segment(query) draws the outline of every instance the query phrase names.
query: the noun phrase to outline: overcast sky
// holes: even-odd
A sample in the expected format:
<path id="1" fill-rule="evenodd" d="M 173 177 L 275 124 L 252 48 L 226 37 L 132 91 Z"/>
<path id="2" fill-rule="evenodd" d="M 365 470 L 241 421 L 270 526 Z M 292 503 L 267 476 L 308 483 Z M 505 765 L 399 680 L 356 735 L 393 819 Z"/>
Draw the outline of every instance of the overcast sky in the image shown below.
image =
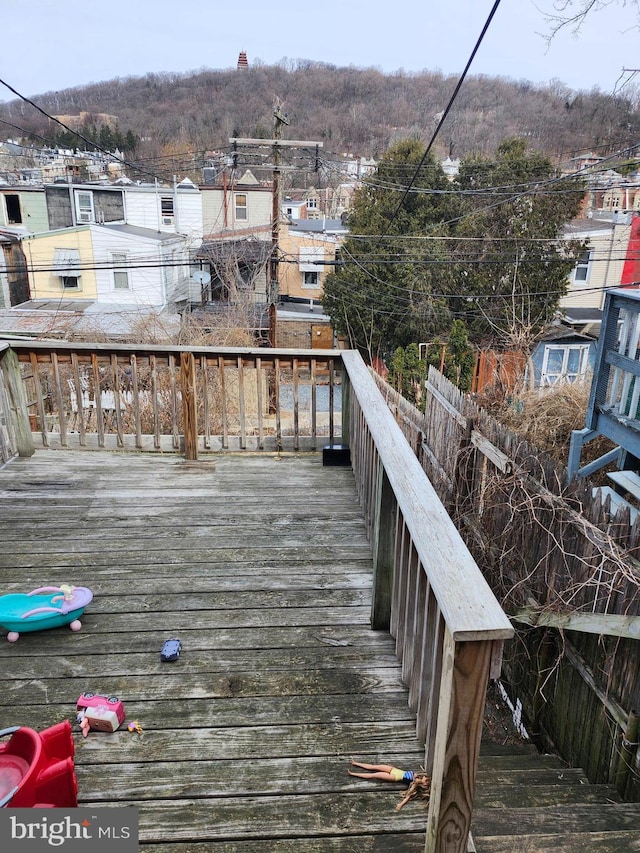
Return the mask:
<path id="1" fill-rule="evenodd" d="M 284 60 L 308 59 L 337 66 L 374 67 L 384 72 L 440 71 L 456 76 L 463 70 L 493 6 L 493 0 L 342 0 L 338 3 L 301 3 L 266 0 L 220 3 L 202 0 L 111 0 L 107 3 L 37 0 L 0 0 L 1 18 L 0 78 L 26 97 L 100 81 L 161 71 L 187 72 L 203 68 L 227 69 L 236 67 L 239 51 L 246 50 L 249 61 L 272 65 Z M 543 84 L 555 79 L 576 90 L 612 91 L 631 75 L 623 75 L 623 68 L 640 68 L 640 36 L 634 11 L 620 1 L 599 12 L 591 12 L 579 36 L 563 31 L 548 46 L 541 35 L 550 31 L 543 12 L 553 10 L 552 0 L 502 0 L 469 72 Z M 0 85 L 0 100 L 11 100 L 15 95 Z"/>

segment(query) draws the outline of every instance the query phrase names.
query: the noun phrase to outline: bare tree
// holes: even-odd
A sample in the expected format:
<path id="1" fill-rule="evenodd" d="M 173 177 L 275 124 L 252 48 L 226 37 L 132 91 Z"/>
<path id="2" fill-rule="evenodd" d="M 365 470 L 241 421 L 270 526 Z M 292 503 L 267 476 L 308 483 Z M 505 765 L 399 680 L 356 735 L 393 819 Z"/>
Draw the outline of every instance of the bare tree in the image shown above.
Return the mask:
<path id="1" fill-rule="evenodd" d="M 542 11 L 551 27 L 550 33 L 546 37 L 547 41 L 551 41 L 560 30 L 568 28 L 575 34 L 579 32 L 586 18 L 590 13 L 600 11 L 614 4 L 636 8 L 638 17 L 638 26 L 640 26 L 640 0 L 554 0 L 553 6 L 554 12 Z"/>

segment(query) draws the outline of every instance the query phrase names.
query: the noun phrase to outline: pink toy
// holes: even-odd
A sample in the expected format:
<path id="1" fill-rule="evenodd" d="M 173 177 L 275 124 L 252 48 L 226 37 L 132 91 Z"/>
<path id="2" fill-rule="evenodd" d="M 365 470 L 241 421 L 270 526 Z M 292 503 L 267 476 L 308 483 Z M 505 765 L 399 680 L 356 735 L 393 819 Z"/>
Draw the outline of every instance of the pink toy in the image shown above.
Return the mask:
<path id="1" fill-rule="evenodd" d="M 123 704 L 117 697 L 100 694 L 82 693 L 77 702 L 78 717 L 84 737 L 86 737 L 89 730 L 108 732 L 115 732 L 125 720 L 125 713 Z"/>

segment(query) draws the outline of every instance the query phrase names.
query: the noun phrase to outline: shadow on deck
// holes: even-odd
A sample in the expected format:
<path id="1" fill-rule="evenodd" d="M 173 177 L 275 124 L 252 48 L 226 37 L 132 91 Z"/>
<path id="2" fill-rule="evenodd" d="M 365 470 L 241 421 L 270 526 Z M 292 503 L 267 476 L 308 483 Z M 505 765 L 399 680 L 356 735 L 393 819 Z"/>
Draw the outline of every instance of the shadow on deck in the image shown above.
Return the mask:
<path id="1" fill-rule="evenodd" d="M 3 685 L 0 697 L 0 727 L 21 724 L 40 729 L 64 719 L 75 720 L 75 701 L 82 691 L 114 693 L 123 700 L 128 720 L 138 719 L 144 732 L 91 733 L 85 741 L 75 726 L 80 805 L 139 806 L 141 849 L 151 844 L 155 853 L 196 851 L 423 850 L 426 810 L 412 802 L 399 812 L 394 811 L 404 787 L 351 779 L 346 773 L 350 755 L 418 768 L 424 759 L 390 635 L 369 630 L 372 558 L 350 468 L 323 468 L 320 454 L 285 456 L 226 455 L 190 464 L 177 457 L 40 451 L 30 460 L 15 460 L 0 473 L 0 590 L 5 593 L 65 582 L 92 587 L 95 596 L 78 635 L 64 629 L 22 635 L 16 644 L 0 643 Z M 176 664 L 159 661 L 162 641 L 175 635 L 182 640 L 183 651 Z"/>

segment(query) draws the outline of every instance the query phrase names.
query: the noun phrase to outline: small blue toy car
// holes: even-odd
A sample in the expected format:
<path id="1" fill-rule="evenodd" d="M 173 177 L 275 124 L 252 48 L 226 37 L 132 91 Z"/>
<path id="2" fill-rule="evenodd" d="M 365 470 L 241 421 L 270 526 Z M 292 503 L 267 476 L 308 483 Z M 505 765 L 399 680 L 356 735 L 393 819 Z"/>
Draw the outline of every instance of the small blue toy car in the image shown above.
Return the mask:
<path id="1" fill-rule="evenodd" d="M 176 661 L 179 657 L 181 649 L 181 643 L 179 639 L 172 638 L 165 641 L 161 649 L 161 660 L 165 662 Z"/>

